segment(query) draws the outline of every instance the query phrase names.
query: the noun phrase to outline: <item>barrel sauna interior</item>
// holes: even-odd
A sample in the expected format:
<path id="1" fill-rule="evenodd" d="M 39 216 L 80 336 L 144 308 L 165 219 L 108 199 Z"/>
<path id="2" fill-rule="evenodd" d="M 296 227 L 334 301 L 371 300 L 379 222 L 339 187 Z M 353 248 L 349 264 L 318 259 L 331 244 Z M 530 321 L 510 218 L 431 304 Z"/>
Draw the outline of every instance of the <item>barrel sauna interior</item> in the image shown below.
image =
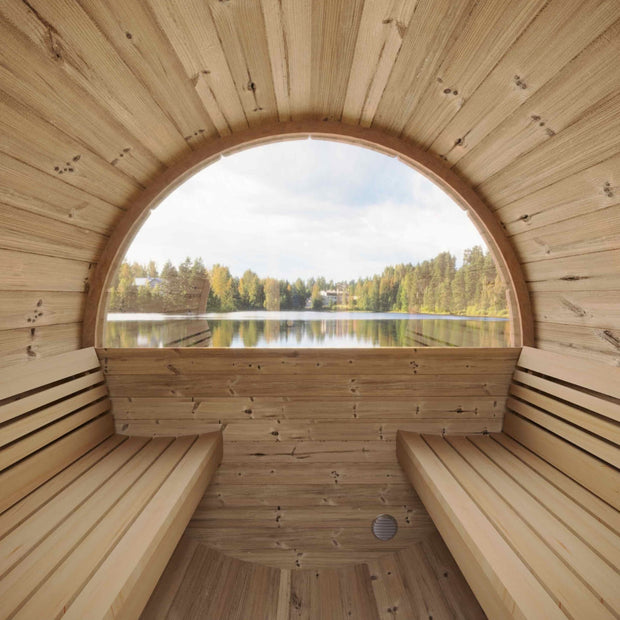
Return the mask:
<path id="1" fill-rule="evenodd" d="M 145 608 L 131 611 L 145 618 L 385 619 L 494 617 L 493 609 L 480 605 L 423 504 L 396 458 L 396 431 L 447 436 L 501 432 L 513 373 L 523 345 L 565 356 L 572 369 L 598 362 L 617 385 L 620 354 L 620 3 L 615 0 L 6 0 L 0 6 L 0 380 L 43 359 L 94 345 L 101 362 L 117 434 L 152 437 L 194 435 L 223 429 L 224 457 Z M 225 154 L 266 142 L 310 137 L 350 142 L 396 156 L 438 183 L 467 211 L 485 239 L 508 286 L 514 346 L 506 349 L 261 350 L 101 349 L 106 288 L 128 245 L 154 205 L 191 174 Z M 372 536 L 371 522 L 383 512 L 396 517 L 399 528 L 395 538 L 383 542 Z M 604 442 L 617 449 L 618 424 Z M 0 418 L 0 438 L 9 423 Z"/>

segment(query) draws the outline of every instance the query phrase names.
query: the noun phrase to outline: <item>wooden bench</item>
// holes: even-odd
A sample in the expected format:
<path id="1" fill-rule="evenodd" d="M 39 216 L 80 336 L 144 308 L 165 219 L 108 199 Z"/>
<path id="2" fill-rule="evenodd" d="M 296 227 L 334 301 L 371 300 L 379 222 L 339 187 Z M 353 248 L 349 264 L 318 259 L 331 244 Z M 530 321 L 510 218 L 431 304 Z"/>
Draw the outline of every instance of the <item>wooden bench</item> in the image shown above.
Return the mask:
<path id="1" fill-rule="evenodd" d="M 179 539 L 222 458 L 222 438 L 220 432 L 199 436 L 154 439 L 116 435 L 103 374 L 94 349 L 84 349 L 1 371 L 0 390 L 0 618 L 137 618 L 148 600 Z"/>
<path id="2" fill-rule="evenodd" d="M 612 618 L 620 616 L 620 473 L 620 370 L 531 348 L 523 348 L 511 385 L 502 433 L 488 435 L 432 436 L 400 431 L 397 438 L 398 459 L 416 489 L 487 615 L 491 618 Z"/>

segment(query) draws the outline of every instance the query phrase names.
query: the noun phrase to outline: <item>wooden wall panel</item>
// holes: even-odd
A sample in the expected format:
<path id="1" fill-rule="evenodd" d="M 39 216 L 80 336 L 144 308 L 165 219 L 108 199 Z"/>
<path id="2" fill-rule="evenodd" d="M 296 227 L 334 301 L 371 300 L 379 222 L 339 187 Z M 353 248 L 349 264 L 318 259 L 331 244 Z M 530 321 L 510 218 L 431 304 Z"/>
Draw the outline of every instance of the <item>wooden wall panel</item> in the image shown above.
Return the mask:
<path id="1" fill-rule="evenodd" d="M 403 548 L 428 536 L 435 528 L 396 462 L 395 435 L 399 428 L 428 432 L 476 432 L 500 430 L 508 387 L 519 350 L 515 349 L 439 349 L 376 349 L 372 350 L 99 349 L 98 353 L 106 375 L 119 433 L 146 435 L 188 434 L 224 428 L 224 460 L 187 530 L 187 536 L 231 556 L 284 569 L 341 566 Z M 385 511 L 392 512 L 401 525 L 398 536 L 387 544 L 374 539 L 369 528 L 373 518 Z"/>

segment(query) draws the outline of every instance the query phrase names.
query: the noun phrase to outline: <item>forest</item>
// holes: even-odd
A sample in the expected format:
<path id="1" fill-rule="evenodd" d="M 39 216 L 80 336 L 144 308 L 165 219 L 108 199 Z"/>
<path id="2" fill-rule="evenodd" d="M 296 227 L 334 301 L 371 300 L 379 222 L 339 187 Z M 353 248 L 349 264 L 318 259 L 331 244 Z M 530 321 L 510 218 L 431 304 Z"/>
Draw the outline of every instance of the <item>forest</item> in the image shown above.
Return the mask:
<path id="1" fill-rule="evenodd" d="M 414 265 L 410 263 L 386 267 L 381 274 L 344 282 L 336 282 L 320 277 L 290 281 L 270 277 L 262 278 L 248 268 L 241 277 L 233 276 L 228 267 L 218 264 L 207 269 L 201 259 L 188 258 L 176 267 L 168 260 L 160 271 L 152 260 L 146 265 L 123 262 L 112 284 L 109 296 L 108 312 L 200 313 L 205 312 L 230 312 L 242 310 L 333 310 L 446 314 L 469 316 L 507 316 L 506 290 L 490 254 L 478 246 L 465 250 L 461 266 L 457 268 L 456 257 L 448 252 L 442 252 L 432 259 Z M 198 307 L 206 285 L 209 289 L 206 307 Z"/>

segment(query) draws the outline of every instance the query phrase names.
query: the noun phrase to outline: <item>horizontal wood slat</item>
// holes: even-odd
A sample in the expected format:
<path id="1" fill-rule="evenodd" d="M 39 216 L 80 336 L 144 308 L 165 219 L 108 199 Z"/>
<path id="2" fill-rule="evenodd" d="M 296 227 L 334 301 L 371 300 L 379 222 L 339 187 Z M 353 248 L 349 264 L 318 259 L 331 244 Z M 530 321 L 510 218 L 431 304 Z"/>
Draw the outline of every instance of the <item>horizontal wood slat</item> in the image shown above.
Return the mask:
<path id="1" fill-rule="evenodd" d="M 88 451 L 114 433 L 114 421 L 111 414 L 106 414 L 79 428 L 20 462 L 4 472 L 0 472 L 0 480 L 3 490 L 3 494 L 0 498 L 0 512 L 11 506 L 47 480 L 68 466 Z"/>
<path id="2" fill-rule="evenodd" d="M 606 501 L 618 510 L 620 506 L 620 488 L 617 482 L 617 471 L 603 462 L 551 433 L 524 419 L 512 413 L 506 413 L 504 420 L 504 432 L 526 447 L 534 452 Z"/>
<path id="3" fill-rule="evenodd" d="M 63 379 L 98 368 L 100 364 L 93 348 L 74 351 L 50 359 L 40 360 L 35 364 L 26 366 L 22 365 L 13 367 L 2 371 L 2 381 L 0 385 L 0 400 L 12 397 L 22 392 L 26 392 Z"/>

